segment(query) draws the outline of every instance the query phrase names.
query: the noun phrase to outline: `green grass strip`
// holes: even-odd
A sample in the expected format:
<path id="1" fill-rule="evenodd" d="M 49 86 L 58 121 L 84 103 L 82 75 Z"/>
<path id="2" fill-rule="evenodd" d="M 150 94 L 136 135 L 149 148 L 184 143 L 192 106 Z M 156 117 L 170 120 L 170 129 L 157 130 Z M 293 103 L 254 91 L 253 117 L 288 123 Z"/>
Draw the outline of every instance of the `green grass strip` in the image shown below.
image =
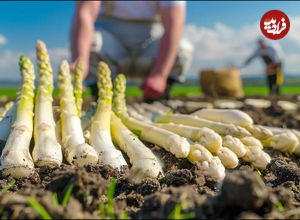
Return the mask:
<path id="1" fill-rule="evenodd" d="M 181 219 L 181 208 L 182 208 L 180 204 L 177 204 L 172 212 L 169 214 L 168 219 Z"/>
<path id="2" fill-rule="evenodd" d="M 37 202 L 34 198 L 30 197 L 28 200 L 28 204 L 36 211 L 37 211 L 40 216 L 44 219 L 52 219 L 48 212 L 47 212 L 41 204 Z"/>
<path id="3" fill-rule="evenodd" d="M 105 208 L 104 203 L 100 203 L 99 206 L 99 211 L 101 219 L 106 219 Z"/>
<path id="4" fill-rule="evenodd" d="M 0 192 L 0 194 L 7 192 L 15 183 L 17 181 L 14 179 L 8 183 L 9 184 L 5 186 Z"/>
<path id="5" fill-rule="evenodd" d="M 128 219 L 128 214 L 125 210 L 123 213 L 122 211 L 121 218 L 122 219 Z"/>
<path id="6" fill-rule="evenodd" d="M 114 213 L 113 200 L 116 184 L 116 178 L 112 178 L 112 179 L 108 187 L 107 192 L 108 205 L 107 210 L 108 215 L 110 219 L 115 219 Z"/>
<path id="7" fill-rule="evenodd" d="M 196 215 L 195 212 L 191 212 L 181 215 L 181 219 L 191 219 L 195 218 Z"/>
<path id="8" fill-rule="evenodd" d="M 283 212 L 285 210 L 281 202 L 279 201 L 278 200 L 277 204 L 276 204 L 279 212 Z"/>
<path id="9" fill-rule="evenodd" d="M 66 206 L 68 203 L 70 196 L 72 192 L 73 186 L 73 184 L 71 184 L 68 188 L 64 196 L 62 203 L 63 206 Z"/>
<path id="10" fill-rule="evenodd" d="M 59 205 L 58 197 L 56 191 L 52 196 L 52 201 L 55 207 L 58 207 Z"/>
<path id="11" fill-rule="evenodd" d="M 256 168 L 257 173 L 261 176 L 262 174 L 258 168 Z"/>

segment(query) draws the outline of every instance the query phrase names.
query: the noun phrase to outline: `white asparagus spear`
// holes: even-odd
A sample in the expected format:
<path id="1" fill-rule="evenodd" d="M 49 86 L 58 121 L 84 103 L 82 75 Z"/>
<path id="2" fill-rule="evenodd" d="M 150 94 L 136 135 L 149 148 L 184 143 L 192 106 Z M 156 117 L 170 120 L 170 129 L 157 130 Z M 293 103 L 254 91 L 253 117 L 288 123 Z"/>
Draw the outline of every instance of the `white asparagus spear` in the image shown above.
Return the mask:
<path id="1" fill-rule="evenodd" d="M 222 137 L 214 131 L 211 129 L 203 127 L 201 128 L 194 127 L 186 125 L 177 124 L 171 123 L 155 123 L 154 125 L 156 126 L 175 133 L 181 136 L 189 139 L 194 142 L 197 142 L 207 148 L 210 152 L 214 153 L 218 151 L 221 148 L 222 144 Z"/>
<path id="2" fill-rule="evenodd" d="M 262 140 L 272 137 L 273 135 L 272 131 L 263 126 L 259 125 L 250 125 L 252 126 L 248 126 L 244 127 L 251 133 L 251 135 L 260 140 Z"/>
<path id="3" fill-rule="evenodd" d="M 210 121 L 205 119 L 202 119 L 196 116 L 179 114 L 172 114 L 170 115 L 163 115 L 159 116 L 156 118 L 156 122 L 161 123 L 168 123 L 172 122 L 177 124 L 181 124 L 188 125 L 196 127 L 206 127 L 211 129 L 215 131 L 221 135 L 230 135 L 238 137 L 248 136 L 251 134 L 244 128 L 231 124 L 226 124 L 219 122 Z"/>
<path id="4" fill-rule="evenodd" d="M 35 143 L 32 154 L 34 162 L 36 166 L 59 166 L 62 161 L 62 154 L 61 145 L 58 143 L 56 135 L 54 118 L 53 117 L 52 105 L 53 79 L 52 70 L 48 54 L 47 53 L 46 45 L 41 41 L 37 41 L 36 48 L 37 62 L 39 77 L 38 79 L 39 83 L 35 101 L 34 133 L 34 137 Z"/>
<path id="5" fill-rule="evenodd" d="M 242 142 L 238 138 L 230 136 L 231 135 L 225 135 L 227 136 L 223 137 L 223 146 L 228 148 L 236 154 L 238 158 L 239 158 L 243 157 L 246 153 L 246 149 Z"/>
<path id="6" fill-rule="evenodd" d="M 103 62 L 99 62 L 98 69 L 98 85 L 99 95 L 98 102 L 97 111 L 93 118 L 91 126 L 90 141 L 91 146 L 93 146 L 97 152 L 99 157 L 99 161 L 103 163 L 103 164 L 107 164 L 117 169 L 120 169 L 124 166 L 128 166 L 121 152 L 117 149 L 115 147 L 112 142 L 110 130 L 110 126 L 112 107 L 112 90 L 111 73 L 108 65 Z"/>
<path id="7" fill-rule="evenodd" d="M 268 138 L 272 136 L 272 132 L 268 129 L 267 129 L 262 126 L 253 124 L 253 119 L 246 113 L 240 110 L 234 109 L 202 109 L 198 111 L 197 111 L 191 114 L 201 118 L 217 122 L 220 122 L 228 124 L 232 124 L 246 128 L 254 137 L 260 139 L 264 139 Z"/>
<path id="8" fill-rule="evenodd" d="M 217 157 L 212 155 L 205 147 L 200 144 L 191 144 L 191 147 L 188 159 L 191 163 L 198 163 L 199 165 L 199 170 L 201 170 L 202 171 L 204 175 L 212 177 L 214 179 L 219 181 L 224 179 L 225 175 L 225 169 L 221 162 L 221 160 Z"/>
<path id="9" fill-rule="evenodd" d="M 273 148 L 274 149 L 284 152 L 291 152 L 296 148 L 299 143 L 298 139 L 294 133 L 290 131 L 286 131 L 281 133 L 280 133 L 273 136 L 267 139 L 262 141 L 263 145 L 267 147 L 269 146 Z"/>
<path id="10" fill-rule="evenodd" d="M 249 115 L 242 111 L 241 110 L 233 109 L 226 110 L 222 109 L 201 109 L 191 114 L 196 116 L 198 116 L 197 117 L 213 121 L 220 122 L 237 125 L 243 127 L 245 127 L 253 124 L 253 120 Z"/>
<path id="11" fill-rule="evenodd" d="M 143 121 L 139 121 L 135 119 L 128 116 L 126 108 L 125 94 L 126 84 L 125 77 L 123 74 L 119 74 L 116 78 L 114 82 L 113 99 L 113 109 L 116 114 L 120 117 L 122 121 L 125 125 L 127 127 L 132 131 L 137 131 L 140 138 L 145 141 L 156 144 L 162 147 L 173 154 L 178 158 L 185 158 L 188 156 L 190 149 L 190 145 L 186 138 L 180 136 L 172 132 L 156 127 L 152 123 L 148 123 Z"/>
<path id="12" fill-rule="evenodd" d="M 6 103 L 3 109 L 0 114 L 0 121 L 3 119 L 6 114 L 11 108 L 14 104 L 14 103 L 15 102 L 11 101 L 7 103 Z"/>
<path id="13" fill-rule="evenodd" d="M 224 147 L 222 147 L 214 154 L 219 157 L 221 161 L 225 168 L 235 168 L 238 164 L 238 159 L 237 155 L 228 148 Z"/>
<path id="14" fill-rule="evenodd" d="M 148 177 L 155 178 L 163 174 L 163 172 L 160 163 L 150 149 L 145 146 L 130 130 L 126 128 L 119 118 L 112 112 L 111 115 L 111 131 L 113 142 L 121 148 L 128 156 L 132 165 L 131 170 L 133 178 L 133 182 L 140 182 L 144 178 Z"/>
<path id="15" fill-rule="evenodd" d="M 0 162 L 1 162 L 0 169 L 5 177 L 6 176 L 10 175 L 14 178 L 29 177 L 33 173 L 34 169 L 34 164 L 31 156 L 29 152 L 29 147 L 32 136 L 33 127 L 34 87 L 34 78 L 35 78 L 33 65 L 27 57 L 21 55 L 19 64 L 22 76 L 22 85 L 19 90 L 16 103 L 16 119 L 13 125 L 7 141 L 1 155 Z"/>
<path id="16" fill-rule="evenodd" d="M 292 129 L 275 127 L 263 126 L 266 128 L 272 131 L 275 135 L 271 138 L 266 141 L 268 142 L 264 144 L 267 145 L 269 144 L 272 148 L 272 144 L 274 146 L 276 147 L 273 149 L 276 149 L 287 152 L 294 152 L 298 156 L 300 156 L 300 131 L 295 129 Z M 298 143 L 297 144 L 295 138 L 296 137 L 298 141 Z M 273 143 L 272 143 L 272 139 L 274 140 Z M 296 147 L 293 146 L 296 145 Z M 293 135 L 290 134 L 292 133 Z"/>
<path id="17" fill-rule="evenodd" d="M 0 141 L 6 142 L 9 135 L 11 131 L 11 127 L 16 118 L 16 101 L 6 113 L 0 122 Z"/>
<path id="18" fill-rule="evenodd" d="M 270 156 L 265 152 L 263 151 L 263 147 L 261 143 L 256 139 L 253 137 L 245 137 L 240 139 L 245 146 L 247 151 L 246 152 L 245 156 L 241 158 L 245 161 L 248 162 L 249 162 L 256 168 L 264 170 L 264 168 L 265 170 L 267 165 L 271 160 Z"/>
<path id="19" fill-rule="evenodd" d="M 60 103 L 61 111 L 61 123 L 62 141 L 63 151 L 65 158 L 70 164 L 74 164 L 77 166 L 83 166 L 89 164 L 96 164 L 98 161 L 98 155 L 94 148 L 86 143 L 84 138 L 80 120 L 77 109 L 75 103 L 75 99 L 73 93 L 73 87 L 71 83 L 71 76 L 69 70 L 69 66 L 66 60 L 63 60 L 59 68 L 58 79 L 58 83 Z"/>
<path id="20" fill-rule="evenodd" d="M 141 121 L 143 121 L 151 123 L 151 120 L 150 119 L 145 117 L 136 111 L 133 107 L 129 105 L 130 106 L 127 106 L 128 115 L 131 117 Z"/>

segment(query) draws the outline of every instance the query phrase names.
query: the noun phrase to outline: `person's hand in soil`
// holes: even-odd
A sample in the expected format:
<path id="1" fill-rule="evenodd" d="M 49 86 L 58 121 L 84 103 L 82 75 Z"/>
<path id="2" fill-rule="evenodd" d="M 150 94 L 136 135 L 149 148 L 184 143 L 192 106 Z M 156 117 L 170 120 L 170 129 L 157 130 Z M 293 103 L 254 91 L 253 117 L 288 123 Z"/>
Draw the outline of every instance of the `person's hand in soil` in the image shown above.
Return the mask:
<path id="1" fill-rule="evenodd" d="M 167 79 L 174 65 L 178 51 L 180 39 L 181 37 L 185 21 L 185 7 L 181 6 L 175 7 L 165 7 L 160 10 L 160 14 L 162 22 L 164 29 L 164 33 L 160 40 L 157 56 L 154 63 L 153 67 L 149 76 L 148 75 L 142 84 L 141 84 L 140 88 L 144 90 L 143 95 L 144 99 L 155 99 L 160 98 L 163 94 L 167 86 Z"/>
<path id="2" fill-rule="evenodd" d="M 142 84 L 140 86 L 141 89 L 143 89 L 143 95 L 144 99 L 156 99 L 160 97 L 164 92 L 166 88 L 167 78 L 161 74 L 150 74 L 150 75 L 146 77 Z"/>

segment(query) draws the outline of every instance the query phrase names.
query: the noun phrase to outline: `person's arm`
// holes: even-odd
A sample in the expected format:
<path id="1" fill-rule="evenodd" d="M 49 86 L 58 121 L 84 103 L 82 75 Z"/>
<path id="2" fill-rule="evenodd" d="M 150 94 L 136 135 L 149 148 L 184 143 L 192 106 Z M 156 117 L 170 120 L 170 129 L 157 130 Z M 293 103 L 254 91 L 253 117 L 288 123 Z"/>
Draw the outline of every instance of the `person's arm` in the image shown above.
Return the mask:
<path id="1" fill-rule="evenodd" d="M 144 90 L 143 94 L 144 98 L 157 98 L 162 95 L 166 88 L 166 84 L 168 76 L 175 62 L 178 51 L 180 39 L 183 30 L 185 19 L 185 6 L 176 6 L 172 7 L 161 8 L 161 17 L 164 28 L 164 33 L 160 41 L 157 58 L 152 69 L 150 73 L 143 82 L 140 87 Z"/>
<path id="2" fill-rule="evenodd" d="M 253 59 L 260 55 L 260 50 L 256 50 L 248 59 L 247 58 L 243 65 L 244 66 L 248 65 Z"/>
<path id="3" fill-rule="evenodd" d="M 71 69 L 74 68 L 76 60 L 81 56 L 83 63 L 83 78 L 85 79 L 88 73 L 89 63 L 89 58 L 90 52 L 94 31 L 94 23 L 98 15 L 100 7 L 100 1 L 80 1 L 76 2 L 75 11 L 73 18 L 71 34 L 71 42 L 72 62 L 70 66 Z"/>

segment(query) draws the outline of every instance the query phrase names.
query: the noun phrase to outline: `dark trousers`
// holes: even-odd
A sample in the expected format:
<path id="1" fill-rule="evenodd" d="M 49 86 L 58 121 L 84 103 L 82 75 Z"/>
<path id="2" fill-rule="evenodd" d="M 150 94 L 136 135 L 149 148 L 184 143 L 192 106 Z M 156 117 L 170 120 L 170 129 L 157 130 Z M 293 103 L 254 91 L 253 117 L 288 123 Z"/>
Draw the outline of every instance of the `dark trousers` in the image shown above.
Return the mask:
<path id="1" fill-rule="evenodd" d="M 267 80 L 269 88 L 269 91 L 270 95 L 278 95 L 279 93 L 279 85 L 277 85 L 277 74 L 273 74 L 271 75 L 267 75 Z"/>
<path id="2" fill-rule="evenodd" d="M 95 102 L 96 100 L 96 103 L 99 96 L 98 95 L 98 90 L 97 83 L 92 83 L 94 84 L 89 85 L 90 91 L 91 89 L 91 94 Z"/>

